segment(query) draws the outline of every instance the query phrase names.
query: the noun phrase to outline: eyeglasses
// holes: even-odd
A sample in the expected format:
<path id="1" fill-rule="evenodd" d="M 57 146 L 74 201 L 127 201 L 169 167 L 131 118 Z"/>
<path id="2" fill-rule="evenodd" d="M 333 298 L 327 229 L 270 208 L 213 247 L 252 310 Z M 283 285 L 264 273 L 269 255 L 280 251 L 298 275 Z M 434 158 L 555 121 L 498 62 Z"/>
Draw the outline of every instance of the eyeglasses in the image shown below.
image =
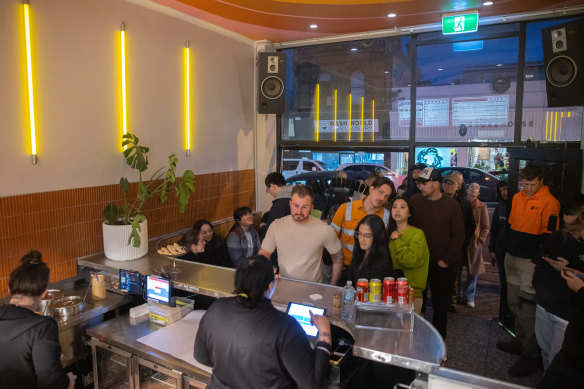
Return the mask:
<path id="1" fill-rule="evenodd" d="M 368 239 L 372 239 L 373 237 L 373 235 L 369 233 L 364 233 L 357 231 L 356 230 L 354 234 L 357 239 L 362 238 Z"/>

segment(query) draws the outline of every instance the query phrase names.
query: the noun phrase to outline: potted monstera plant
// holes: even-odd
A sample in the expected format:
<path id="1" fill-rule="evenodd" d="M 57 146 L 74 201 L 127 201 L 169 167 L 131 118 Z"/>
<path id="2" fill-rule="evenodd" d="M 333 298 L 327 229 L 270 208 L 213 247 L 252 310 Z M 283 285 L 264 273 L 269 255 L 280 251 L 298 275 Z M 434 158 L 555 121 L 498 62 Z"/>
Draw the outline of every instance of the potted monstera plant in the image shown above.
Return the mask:
<path id="1" fill-rule="evenodd" d="M 181 177 L 176 177 L 176 167 L 178 160 L 175 154 L 169 155 L 167 165 L 153 172 L 148 180 L 143 180 L 143 173 L 148 169 L 148 157 L 149 147 L 140 145 L 138 137 L 133 134 L 130 133 L 123 135 L 122 145 L 124 148 L 123 155 L 127 164 L 138 172 L 137 191 L 135 197 L 130 198 L 130 181 L 123 176 L 120 180 L 120 187 L 124 195 L 122 204 L 108 203 L 104 209 L 103 235 L 104 239 L 104 251 L 107 258 L 120 261 L 136 259 L 146 254 L 148 250 L 147 220 L 143 213 L 143 209 L 148 200 L 155 197 L 162 203 L 166 202 L 169 194 L 174 193 L 178 199 L 179 212 L 184 212 L 190 196 L 195 187 L 195 174 L 190 170 L 186 170 Z"/>

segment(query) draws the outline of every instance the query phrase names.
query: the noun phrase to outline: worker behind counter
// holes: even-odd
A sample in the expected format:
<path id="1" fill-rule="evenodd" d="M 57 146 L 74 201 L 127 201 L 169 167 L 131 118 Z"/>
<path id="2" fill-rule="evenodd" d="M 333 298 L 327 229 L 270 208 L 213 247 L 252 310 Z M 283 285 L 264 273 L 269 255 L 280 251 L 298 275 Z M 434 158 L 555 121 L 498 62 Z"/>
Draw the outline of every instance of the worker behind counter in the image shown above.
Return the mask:
<path id="1" fill-rule="evenodd" d="M 271 303 L 270 299 L 276 288 L 277 280 L 274 276 L 274 269 L 265 257 L 257 255 L 245 259 L 235 272 L 235 297 L 221 298 L 214 302 L 201 320 L 194 344 L 194 356 L 200 363 L 213 367 L 213 374 L 207 388 L 295 388 L 299 386 L 306 389 L 319 387 L 322 380 L 328 373 L 331 342 L 330 323 L 326 317 L 311 315 L 312 321 L 319 331 L 316 347 L 312 349 L 303 329 L 293 317 L 277 310 Z"/>
<path id="2" fill-rule="evenodd" d="M 39 309 L 41 301 L 47 293 L 49 282 L 49 269 L 42 259 L 41 253 L 37 251 L 32 251 L 21 259 L 22 264 L 11 272 L 9 281 L 10 297 L 9 304 L 0 306 L 0 370 L 0 386 L 4 388 L 48 388 L 55 389 L 74 388 L 76 376 L 71 373 L 66 373 L 60 363 L 61 349 L 59 344 L 57 323 L 52 318 L 39 315 L 34 312 Z"/>

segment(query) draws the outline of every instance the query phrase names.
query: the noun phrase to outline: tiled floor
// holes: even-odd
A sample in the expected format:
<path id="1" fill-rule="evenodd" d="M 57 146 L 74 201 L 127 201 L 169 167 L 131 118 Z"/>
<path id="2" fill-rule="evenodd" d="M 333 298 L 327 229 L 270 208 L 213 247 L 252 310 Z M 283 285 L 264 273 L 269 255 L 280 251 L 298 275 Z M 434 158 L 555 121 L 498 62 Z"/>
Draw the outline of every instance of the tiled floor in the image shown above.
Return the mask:
<path id="1" fill-rule="evenodd" d="M 449 313 L 448 320 L 448 333 L 446 341 L 447 351 L 447 359 L 446 367 L 494 379 L 534 388 L 543 374 L 543 370 L 521 379 L 510 377 L 506 371 L 514 364 L 518 357 L 500 351 L 495 347 L 498 340 L 508 341 L 512 338 L 497 324 L 499 304 L 499 283 L 497 269 L 486 263 L 486 273 L 479 276 L 475 301 L 476 307 L 472 309 L 461 305 L 456 305 L 457 313 Z M 427 309 L 424 316 L 431 322 L 432 316 L 431 309 Z M 463 281 L 465 277 L 463 269 Z"/>

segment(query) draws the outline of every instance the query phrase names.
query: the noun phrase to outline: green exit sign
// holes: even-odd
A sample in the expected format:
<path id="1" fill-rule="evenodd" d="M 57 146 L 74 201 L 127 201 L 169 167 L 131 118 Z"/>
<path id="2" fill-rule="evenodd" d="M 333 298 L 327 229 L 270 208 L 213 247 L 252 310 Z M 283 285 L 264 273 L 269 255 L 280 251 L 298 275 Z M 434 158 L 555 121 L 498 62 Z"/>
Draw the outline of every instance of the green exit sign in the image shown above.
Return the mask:
<path id="1" fill-rule="evenodd" d="M 442 30 L 444 35 L 465 33 L 474 32 L 478 30 L 478 12 L 469 13 L 457 15 L 452 14 L 443 16 L 442 19 Z"/>

